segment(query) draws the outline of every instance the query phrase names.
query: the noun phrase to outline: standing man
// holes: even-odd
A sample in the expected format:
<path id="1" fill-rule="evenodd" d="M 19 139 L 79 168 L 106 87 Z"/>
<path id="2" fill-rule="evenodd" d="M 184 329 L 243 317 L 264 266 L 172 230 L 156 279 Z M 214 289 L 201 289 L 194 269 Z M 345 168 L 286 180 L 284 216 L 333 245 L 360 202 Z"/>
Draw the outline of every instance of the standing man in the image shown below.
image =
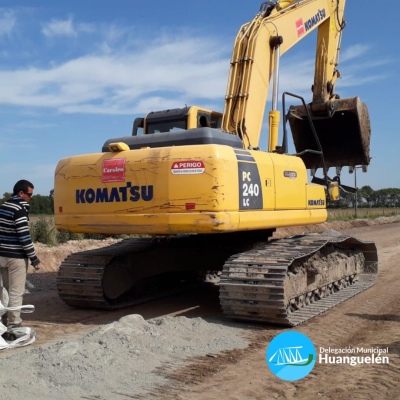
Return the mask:
<path id="1" fill-rule="evenodd" d="M 40 261 L 36 254 L 30 234 L 28 223 L 29 219 L 29 203 L 32 197 L 34 187 L 32 183 L 26 180 L 20 180 L 14 185 L 12 197 L 0 206 L 0 270 L 4 288 L 7 290 L 9 297 L 9 307 L 18 307 L 22 305 L 28 266 L 28 258 L 31 264 L 35 269 L 39 269 Z M 7 316 L 3 315 L 2 320 L 3 324 L 10 328 L 20 327 L 22 322 L 19 311 L 8 311 Z M 2 288 L 0 285 L 0 300 L 2 297 Z"/>

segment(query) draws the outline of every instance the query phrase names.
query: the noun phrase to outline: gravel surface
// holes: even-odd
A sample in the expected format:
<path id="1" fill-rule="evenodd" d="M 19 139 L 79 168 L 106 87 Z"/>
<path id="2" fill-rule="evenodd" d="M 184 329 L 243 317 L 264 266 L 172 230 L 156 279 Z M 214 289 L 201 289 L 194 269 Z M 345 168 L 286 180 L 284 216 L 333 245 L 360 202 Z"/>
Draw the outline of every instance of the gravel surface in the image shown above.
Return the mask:
<path id="1" fill-rule="evenodd" d="M 92 399 L 124 399 L 139 396 L 149 397 L 145 394 L 169 382 L 162 372 L 166 367 L 170 370 L 181 367 L 183 362 L 193 357 L 211 356 L 229 350 L 247 348 L 246 329 L 207 322 L 203 318 L 171 317 L 156 318 L 145 320 L 141 315 L 132 314 L 73 339 L 58 341 L 46 346 L 21 348 L 17 350 L 2 350 L 0 360 L 1 368 L 0 389 L 1 399 L 5 392 L 7 400 L 20 400 L 22 394 L 26 400 L 47 399 L 69 400 L 81 398 Z M 30 271 L 27 278 L 25 304 L 29 304 L 29 294 L 42 294 L 56 291 L 56 270 L 61 261 L 72 252 L 101 247 L 110 243 L 98 243 L 93 240 L 67 243 L 57 250 L 36 243 L 36 247 L 42 261 L 40 272 Z"/>
<path id="2" fill-rule="evenodd" d="M 52 273 L 32 273 L 27 276 L 25 293 L 29 293 L 55 291 L 57 290 L 56 283 L 56 274 Z"/>
<path id="3" fill-rule="evenodd" d="M 157 370 L 167 365 L 178 368 L 183 360 L 191 357 L 213 355 L 223 351 L 247 347 L 248 343 L 244 338 L 244 330 L 206 322 L 202 318 L 166 317 L 145 321 L 141 315 L 133 314 L 126 316 L 115 322 L 97 329 L 74 341 L 61 341 L 48 347 L 34 348 L 14 355 L 9 349 L 9 356 L 1 358 L 1 370 L 0 393 L 8 400 L 20 400 L 22 392 L 25 399 L 62 400 L 83 398 L 90 399 L 126 399 L 140 394 L 146 398 L 145 393 L 168 382 Z"/>

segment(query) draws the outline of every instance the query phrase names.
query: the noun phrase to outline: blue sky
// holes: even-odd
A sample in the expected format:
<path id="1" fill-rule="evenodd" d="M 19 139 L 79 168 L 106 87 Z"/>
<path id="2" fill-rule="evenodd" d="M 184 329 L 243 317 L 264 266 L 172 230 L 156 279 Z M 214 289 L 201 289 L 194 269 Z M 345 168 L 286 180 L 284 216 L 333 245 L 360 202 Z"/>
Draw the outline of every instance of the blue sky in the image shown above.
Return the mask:
<path id="1" fill-rule="evenodd" d="M 0 0 L 0 146 L 1 166 L 0 195 L 11 190 L 18 178 L 33 181 L 36 194 L 48 195 L 53 186 L 53 174 L 58 160 L 71 155 L 100 152 L 103 144 L 108 138 L 130 135 L 133 119 L 150 111 L 194 105 L 222 111 L 233 43 L 240 26 L 255 17 L 262 1 L 217 0 L 168 1 L 96 0 L 67 1 L 63 0 Z M 391 187 L 400 187 L 398 173 L 400 165 L 397 113 L 398 74 L 395 70 L 399 56 L 398 5 L 383 7 L 372 1 L 347 0 L 345 14 L 346 26 L 343 36 L 339 67 L 342 77 L 337 83 L 336 91 L 343 98 L 359 96 L 369 109 L 372 130 L 371 151 L 372 161 L 367 173 L 357 172 L 357 186 L 370 185 L 374 190 Z M 311 100 L 310 88 L 313 80 L 315 35 L 311 35 L 290 50 L 281 59 L 280 92 L 288 91 L 305 96 L 307 101 Z M 354 175 L 348 175 L 347 170 L 342 173 L 342 183 L 354 185 Z"/>

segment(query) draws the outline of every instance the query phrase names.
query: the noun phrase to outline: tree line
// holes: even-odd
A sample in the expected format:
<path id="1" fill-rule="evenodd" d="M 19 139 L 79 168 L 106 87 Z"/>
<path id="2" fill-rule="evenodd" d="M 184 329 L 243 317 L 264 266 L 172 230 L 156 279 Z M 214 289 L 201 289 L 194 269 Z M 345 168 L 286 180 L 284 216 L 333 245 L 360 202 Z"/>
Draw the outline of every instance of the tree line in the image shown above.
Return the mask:
<path id="1" fill-rule="evenodd" d="M 53 191 L 51 191 L 50 195 L 45 196 L 38 194 L 36 194 L 31 198 L 29 212 L 32 215 L 54 215 L 54 202 Z M 0 200 L 0 205 L 2 204 L 12 196 L 12 193 L 6 192 Z"/>
<path id="2" fill-rule="evenodd" d="M 365 186 L 358 188 L 357 195 L 341 191 L 341 199 L 337 202 L 329 204 L 329 208 L 350 208 L 355 206 L 355 202 L 357 201 L 357 207 L 364 208 L 387 208 L 400 207 L 400 188 L 391 188 L 374 190 L 369 186 Z M 53 189 L 47 197 L 39 194 L 33 196 L 30 205 L 30 214 L 37 215 L 50 215 L 54 214 L 54 193 Z M 11 193 L 6 192 L 0 200 L 0 205 L 2 203 L 11 197 Z"/>
<path id="3" fill-rule="evenodd" d="M 357 201 L 357 207 L 364 208 L 389 208 L 400 207 L 400 188 L 390 188 L 374 190 L 369 186 L 363 186 L 357 190 L 357 194 L 341 191 L 341 198 L 338 202 L 330 204 L 329 208 L 349 208 L 354 207 Z"/>

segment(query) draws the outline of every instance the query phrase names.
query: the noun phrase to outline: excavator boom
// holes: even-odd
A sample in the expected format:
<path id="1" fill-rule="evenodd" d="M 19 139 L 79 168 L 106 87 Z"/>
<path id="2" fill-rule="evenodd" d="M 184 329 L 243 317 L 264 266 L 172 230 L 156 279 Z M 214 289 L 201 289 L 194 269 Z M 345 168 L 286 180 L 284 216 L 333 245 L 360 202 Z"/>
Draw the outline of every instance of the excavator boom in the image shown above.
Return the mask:
<path id="1" fill-rule="evenodd" d="M 294 140 L 296 152 L 300 154 L 307 168 L 354 166 L 358 164 L 369 165 L 370 124 L 367 107 L 357 98 L 341 100 L 335 93 L 335 83 L 340 74 L 337 69 L 342 32 L 345 26 L 344 15 L 345 0 L 306 0 L 304 1 L 280 1 L 263 3 L 258 14 L 252 21 L 242 26 L 236 38 L 232 55 L 222 126 L 224 130 L 238 134 L 243 140 L 245 148 L 258 148 L 270 82 L 273 81 L 272 96 L 272 108 L 269 118 L 269 138 L 268 151 L 276 151 L 278 143 L 279 112 L 277 110 L 280 57 L 306 36 L 316 29 L 318 30 L 316 50 L 312 102 L 306 106 L 290 107 L 289 121 Z M 318 141 L 320 142 L 326 163 L 319 157 L 310 153 L 321 150 Z M 347 147 L 348 151 L 342 152 L 337 149 Z"/>

